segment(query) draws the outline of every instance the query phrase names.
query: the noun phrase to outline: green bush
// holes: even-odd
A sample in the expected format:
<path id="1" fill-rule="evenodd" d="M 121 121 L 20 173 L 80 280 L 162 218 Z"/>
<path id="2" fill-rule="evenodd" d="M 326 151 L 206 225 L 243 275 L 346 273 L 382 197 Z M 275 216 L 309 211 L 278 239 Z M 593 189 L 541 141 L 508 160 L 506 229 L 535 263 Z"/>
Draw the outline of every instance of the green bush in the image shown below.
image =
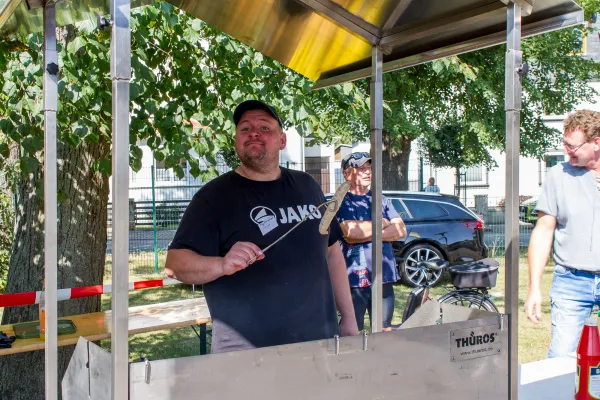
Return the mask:
<path id="1" fill-rule="evenodd" d="M 0 293 L 3 293 L 5 289 L 9 263 L 10 259 L 11 247 L 13 241 L 14 231 L 14 207 L 12 199 L 7 193 L 0 193 Z"/>

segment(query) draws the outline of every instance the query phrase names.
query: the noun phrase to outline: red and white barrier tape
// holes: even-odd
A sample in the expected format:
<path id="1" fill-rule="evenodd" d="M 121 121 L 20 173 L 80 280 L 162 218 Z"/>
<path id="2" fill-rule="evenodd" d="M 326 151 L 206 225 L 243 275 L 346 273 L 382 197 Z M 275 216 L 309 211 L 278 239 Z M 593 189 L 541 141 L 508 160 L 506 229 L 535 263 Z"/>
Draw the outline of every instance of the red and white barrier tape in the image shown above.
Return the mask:
<path id="1" fill-rule="evenodd" d="M 57 300 L 60 301 L 98 295 L 104 294 L 112 292 L 112 285 L 96 285 L 77 288 L 59 289 L 57 292 Z M 35 292 L 27 292 L 21 293 L 0 295 L 0 308 L 5 307 L 23 306 L 30 305 L 39 304 L 41 291 Z M 129 290 L 136 290 L 155 287 L 159 287 L 182 283 L 175 279 L 166 279 L 164 280 L 155 280 L 132 282 L 129 283 Z"/>

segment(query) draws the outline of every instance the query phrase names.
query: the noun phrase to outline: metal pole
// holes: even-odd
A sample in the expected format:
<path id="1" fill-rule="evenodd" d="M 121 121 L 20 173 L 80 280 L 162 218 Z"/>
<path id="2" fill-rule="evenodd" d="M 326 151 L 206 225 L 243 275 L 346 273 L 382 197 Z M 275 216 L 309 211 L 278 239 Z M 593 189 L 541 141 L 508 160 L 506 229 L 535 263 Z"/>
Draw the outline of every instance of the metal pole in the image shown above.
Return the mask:
<path id="1" fill-rule="evenodd" d="M 420 192 L 424 190 L 424 161 L 423 157 L 419 157 L 419 161 L 418 178 L 418 191 Z"/>
<path id="2" fill-rule="evenodd" d="M 158 263 L 157 232 L 157 215 L 156 211 L 155 190 L 155 162 L 153 157 L 153 161 L 151 169 L 151 176 L 152 198 L 152 206 L 153 228 L 153 240 L 154 258 L 154 262 L 155 274 L 158 274 Z"/>
<path id="3" fill-rule="evenodd" d="M 43 78 L 44 120 L 44 252 L 45 287 L 44 299 L 46 304 L 45 323 L 46 330 L 45 337 L 45 400 L 53 400 L 58 398 L 57 349 L 57 226 L 57 116 L 58 94 L 57 90 L 58 76 L 58 58 L 56 42 L 56 25 L 55 2 L 51 1 L 44 5 L 44 74 Z"/>
<path id="4" fill-rule="evenodd" d="M 111 39 L 111 71 L 113 96 L 112 107 L 112 168 L 113 240 L 112 255 L 113 265 L 112 282 L 113 286 L 112 305 L 112 371 L 111 376 L 112 400 L 123 400 L 128 399 L 129 376 L 128 365 L 128 275 L 129 229 L 128 225 L 129 169 L 129 87 L 131 76 L 130 0 L 110 0 L 110 6 L 112 26 Z"/>
<path id="5" fill-rule="evenodd" d="M 383 97 L 382 64 L 383 55 L 381 47 L 372 47 L 372 76 L 370 86 L 371 153 L 372 165 L 371 181 L 372 201 L 372 283 L 371 290 L 372 308 L 370 316 L 372 332 L 380 332 L 382 328 L 382 194 L 382 140 L 383 118 Z"/>
<path id="6" fill-rule="evenodd" d="M 521 38 L 521 7 L 517 4 L 510 2 L 507 7 L 507 42 L 505 90 L 506 128 L 506 184 L 505 219 L 506 223 L 505 236 L 506 249 L 505 258 L 505 292 L 506 300 L 505 312 L 508 316 L 509 322 L 508 360 L 509 372 L 509 399 L 518 399 L 518 298 L 519 276 L 519 166 L 520 140 L 520 117 L 522 90 L 520 74 L 520 69 L 522 65 Z"/>

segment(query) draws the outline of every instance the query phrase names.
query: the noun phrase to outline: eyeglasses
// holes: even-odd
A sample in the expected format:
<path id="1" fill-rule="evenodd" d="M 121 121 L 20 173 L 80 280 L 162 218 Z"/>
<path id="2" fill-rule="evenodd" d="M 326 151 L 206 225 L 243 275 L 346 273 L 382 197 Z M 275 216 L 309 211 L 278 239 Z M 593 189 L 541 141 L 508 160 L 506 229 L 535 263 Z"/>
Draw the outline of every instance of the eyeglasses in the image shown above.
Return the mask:
<path id="1" fill-rule="evenodd" d="M 575 152 L 584 145 L 589 142 L 586 142 L 588 141 L 582 143 L 577 146 L 573 146 L 563 142 L 563 144 L 566 150 L 570 152 Z"/>
<path id="2" fill-rule="evenodd" d="M 355 160 L 359 160 L 363 158 L 370 158 L 370 154 L 366 152 L 356 152 L 351 154 L 348 158 L 343 161 L 342 166 L 342 170 L 345 170 L 348 166 L 349 162 L 354 159 Z"/>

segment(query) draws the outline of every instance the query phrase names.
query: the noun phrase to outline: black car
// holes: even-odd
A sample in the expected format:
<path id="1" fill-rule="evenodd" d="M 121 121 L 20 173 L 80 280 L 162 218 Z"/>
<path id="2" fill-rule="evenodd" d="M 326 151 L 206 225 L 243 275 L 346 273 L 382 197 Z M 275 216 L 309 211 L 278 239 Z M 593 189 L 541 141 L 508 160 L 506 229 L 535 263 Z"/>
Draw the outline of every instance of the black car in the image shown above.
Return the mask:
<path id="1" fill-rule="evenodd" d="M 398 192 L 384 191 L 383 193 L 391 202 L 402 218 L 407 228 L 407 237 L 392 243 L 399 272 L 403 282 L 407 285 L 413 287 L 418 286 L 424 278 L 424 273 L 416 268 L 417 261 L 441 259 L 446 260 L 452 265 L 479 260 L 487 257 L 488 249 L 484 242 L 484 223 L 480 218 L 462 204 L 456 196 L 433 193 L 417 192 Z M 441 278 L 441 271 L 434 278 L 433 284 L 437 283 Z"/>
<path id="2" fill-rule="evenodd" d="M 384 192 L 403 219 L 407 228 L 407 237 L 392 244 L 400 275 L 404 283 L 414 287 L 421 283 L 424 277 L 424 273 L 416 269 L 416 262 L 423 260 L 445 259 L 452 264 L 458 264 L 482 259 L 487 257 L 488 249 L 484 242 L 484 223 L 479 217 L 463 205 L 455 196 L 433 193 L 411 192 Z M 435 279 L 435 284 L 439 281 L 442 273 L 438 273 Z"/>

